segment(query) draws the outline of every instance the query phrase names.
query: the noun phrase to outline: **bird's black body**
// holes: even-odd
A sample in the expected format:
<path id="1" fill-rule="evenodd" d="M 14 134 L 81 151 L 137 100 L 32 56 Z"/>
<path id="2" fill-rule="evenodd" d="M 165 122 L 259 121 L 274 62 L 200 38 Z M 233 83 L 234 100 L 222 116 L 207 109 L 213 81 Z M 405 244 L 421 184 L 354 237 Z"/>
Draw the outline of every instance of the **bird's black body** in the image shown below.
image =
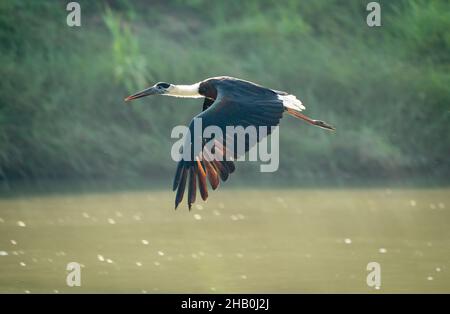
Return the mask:
<path id="1" fill-rule="evenodd" d="M 278 125 L 284 112 L 317 126 L 328 129 L 334 128 L 321 121 L 311 119 L 300 113 L 304 108 L 300 101 L 288 93 L 267 88 L 245 80 L 225 76 L 210 78 L 198 83 L 197 95 L 204 97 L 203 109 L 191 122 L 189 127 L 191 136 L 186 138 L 183 148 L 190 146 L 191 158 L 183 159 L 178 163 L 172 189 L 177 191 L 175 201 L 175 209 L 184 197 L 186 185 L 189 187 L 187 196 L 189 209 L 196 199 L 197 185 L 203 200 L 208 198 L 207 178 L 213 190 L 218 187 L 220 180 L 226 181 L 231 173 L 235 170 L 233 159 L 240 156 L 230 155 L 229 139 L 225 134 L 224 138 L 200 139 L 201 143 L 205 144 L 210 141 L 214 141 L 215 148 L 224 158 L 220 160 L 204 158 L 202 148 L 194 149 L 195 136 L 202 136 L 194 133 L 194 119 L 201 118 L 202 124 L 202 131 L 209 126 L 217 126 L 226 134 L 225 128 L 229 126 L 245 128 L 249 126 L 255 126 L 257 131 L 257 141 L 261 140 L 265 135 L 269 134 L 273 127 Z M 126 101 L 154 94 L 164 94 L 164 90 L 170 87 L 169 83 L 161 82 L 148 89 L 128 97 Z M 251 142 L 246 137 L 245 142 L 245 152 L 257 143 Z M 260 134 L 259 127 L 266 126 L 267 134 Z M 189 97 L 184 94 L 178 97 Z M 235 146 L 231 151 L 236 152 Z M 235 138 L 234 144 L 238 143 Z"/>
<path id="2" fill-rule="evenodd" d="M 241 126 L 245 128 L 250 125 L 257 126 L 267 126 L 270 134 L 271 126 L 278 125 L 284 111 L 283 102 L 277 97 L 281 92 L 276 91 L 242 80 L 229 77 L 218 77 L 207 79 L 199 84 L 199 93 L 205 97 L 203 111 L 194 118 L 201 118 L 203 129 L 211 125 L 219 126 L 225 135 L 225 126 Z M 206 179 L 201 178 L 209 174 L 213 190 L 217 187 L 220 177 L 224 182 L 234 170 L 235 166 L 233 162 L 229 160 L 209 162 L 205 160 L 199 162 L 193 161 L 199 152 L 192 151 L 192 155 L 189 161 L 180 160 L 172 188 L 177 191 L 175 206 L 177 207 L 183 198 L 188 173 L 189 171 L 188 194 L 188 201 L 189 209 L 196 198 L 196 175 L 199 180 L 200 193 L 203 199 L 207 199 Z M 226 139 L 214 139 L 220 142 L 226 150 Z M 248 141 L 244 144 L 246 152 L 251 146 Z M 192 121 L 190 127 L 191 134 L 194 134 Z M 186 142 L 185 145 L 189 145 L 195 141 L 192 137 L 190 143 Z M 201 168 L 206 169 L 204 175 Z M 258 133 L 258 140 L 261 139 Z"/>
<path id="3" fill-rule="evenodd" d="M 204 128 L 210 125 L 216 125 L 223 128 L 230 125 L 246 127 L 250 125 L 257 126 L 274 126 L 278 125 L 284 111 L 283 102 L 277 97 L 281 92 L 275 91 L 255 84 L 250 82 L 228 77 L 210 78 L 200 83 L 199 89 L 199 93 L 205 96 L 203 111 L 195 118 L 202 118 Z"/>

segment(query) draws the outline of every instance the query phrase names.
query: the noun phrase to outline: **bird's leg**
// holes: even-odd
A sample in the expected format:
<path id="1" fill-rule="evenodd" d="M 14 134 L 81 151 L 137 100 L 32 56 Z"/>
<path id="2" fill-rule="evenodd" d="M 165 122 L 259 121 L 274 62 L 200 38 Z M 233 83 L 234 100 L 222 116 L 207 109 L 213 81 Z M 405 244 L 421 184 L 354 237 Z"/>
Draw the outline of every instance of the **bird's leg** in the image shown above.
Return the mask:
<path id="1" fill-rule="evenodd" d="M 287 109 L 288 113 L 295 117 L 303 120 L 312 125 L 313 125 L 326 129 L 330 130 L 334 130 L 336 129 L 332 126 L 323 121 L 319 120 L 315 120 L 295 110 L 288 108 Z"/>

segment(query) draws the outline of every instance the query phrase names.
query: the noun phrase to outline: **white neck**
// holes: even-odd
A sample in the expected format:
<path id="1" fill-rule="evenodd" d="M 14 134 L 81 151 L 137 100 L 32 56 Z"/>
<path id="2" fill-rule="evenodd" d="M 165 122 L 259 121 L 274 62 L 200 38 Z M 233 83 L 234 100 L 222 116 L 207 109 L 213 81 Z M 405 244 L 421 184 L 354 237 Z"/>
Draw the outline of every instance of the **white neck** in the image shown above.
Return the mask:
<path id="1" fill-rule="evenodd" d="M 205 97 L 199 94 L 199 83 L 195 83 L 197 84 L 187 85 L 177 85 L 171 84 L 165 95 L 177 97 L 185 97 L 194 98 Z"/>

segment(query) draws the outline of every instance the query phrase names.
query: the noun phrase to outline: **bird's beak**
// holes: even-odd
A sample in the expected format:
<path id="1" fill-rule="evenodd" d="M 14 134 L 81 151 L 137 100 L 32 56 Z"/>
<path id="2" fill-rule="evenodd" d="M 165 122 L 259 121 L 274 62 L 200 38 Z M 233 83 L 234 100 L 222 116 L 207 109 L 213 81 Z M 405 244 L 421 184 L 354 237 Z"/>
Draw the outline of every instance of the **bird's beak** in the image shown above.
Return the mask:
<path id="1" fill-rule="evenodd" d="M 124 99 L 125 101 L 129 101 L 147 96 L 152 95 L 158 95 L 163 93 L 163 91 L 153 86 L 151 87 L 146 89 L 129 96 Z"/>

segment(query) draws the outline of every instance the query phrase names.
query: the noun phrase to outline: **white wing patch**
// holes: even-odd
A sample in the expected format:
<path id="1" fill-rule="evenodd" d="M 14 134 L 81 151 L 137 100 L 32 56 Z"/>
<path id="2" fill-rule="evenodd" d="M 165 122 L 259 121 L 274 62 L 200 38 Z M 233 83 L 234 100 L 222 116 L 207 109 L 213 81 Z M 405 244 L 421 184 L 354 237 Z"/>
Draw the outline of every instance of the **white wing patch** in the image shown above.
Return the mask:
<path id="1" fill-rule="evenodd" d="M 278 99 L 279 99 L 283 102 L 283 106 L 286 108 L 288 108 L 293 109 L 297 111 L 301 111 L 305 109 L 305 107 L 300 100 L 297 99 L 296 96 L 289 94 L 287 95 L 278 95 Z"/>

